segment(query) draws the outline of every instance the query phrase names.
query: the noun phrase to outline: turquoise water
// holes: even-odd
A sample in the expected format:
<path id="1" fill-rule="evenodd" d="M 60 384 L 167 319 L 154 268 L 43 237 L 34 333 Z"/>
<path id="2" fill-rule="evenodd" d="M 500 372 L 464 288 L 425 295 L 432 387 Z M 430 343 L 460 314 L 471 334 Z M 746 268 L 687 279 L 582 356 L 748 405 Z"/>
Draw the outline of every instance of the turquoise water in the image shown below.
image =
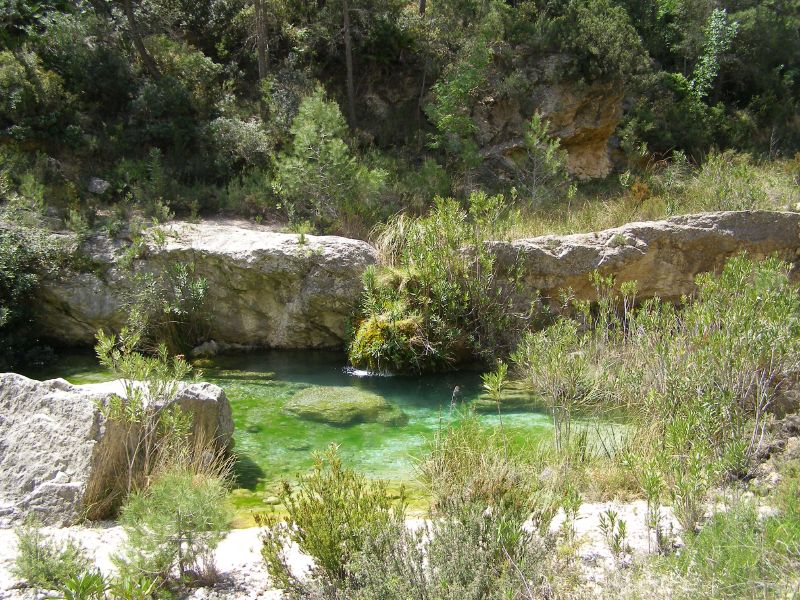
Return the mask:
<path id="1" fill-rule="evenodd" d="M 239 489 L 235 494 L 241 507 L 258 505 L 283 478 L 293 479 L 311 466 L 311 451 L 324 449 L 331 443 L 338 444 L 345 463 L 373 478 L 387 479 L 393 482 L 407 482 L 413 479 L 414 460 L 424 452 L 426 443 L 441 425 L 458 416 L 450 409 L 454 386 L 460 386 L 462 402 L 468 403 L 481 393 L 480 373 L 464 372 L 425 376 L 370 376 L 345 370 L 346 360 L 342 353 L 314 351 L 262 351 L 201 361 L 202 379 L 220 385 L 225 391 L 231 403 L 235 425 L 234 441 L 239 460 L 236 470 Z M 310 386 L 336 386 L 360 388 L 380 395 L 403 410 L 408 416 L 408 424 L 401 426 L 365 423 L 342 427 L 307 421 L 285 412 L 282 405 L 297 392 Z M 62 377 L 74 383 L 89 383 L 111 379 L 111 375 L 100 368 L 92 355 L 67 355 L 45 370 L 28 374 L 37 378 Z M 503 425 L 510 438 L 521 443 L 535 441 L 549 434 L 550 420 L 545 412 L 522 412 L 503 415 Z M 486 424 L 499 425 L 498 415 L 483 415 Z"/>

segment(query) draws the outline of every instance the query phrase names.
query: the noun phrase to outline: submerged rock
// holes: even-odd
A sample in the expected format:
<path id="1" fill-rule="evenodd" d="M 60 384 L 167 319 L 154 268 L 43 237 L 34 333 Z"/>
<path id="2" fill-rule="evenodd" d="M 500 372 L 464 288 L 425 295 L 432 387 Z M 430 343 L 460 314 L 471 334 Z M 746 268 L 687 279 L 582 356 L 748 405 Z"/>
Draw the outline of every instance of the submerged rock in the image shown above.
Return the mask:
<path id="1" fill-rule="evenodd" d="M 385 398 L 373 393 L 348 387 L 312 387 L 297 392 L 284 406 L 285 410 L 301 418 L 339 426 L 344 426 L 360 423 L 375 422 L 393 426 L 405 425 L 409 419 L 403 411 L 389 403 Z"/>
<path id="2" fill-rule="evenodd" d="M 116 508 L 108 499 L 108 491 L 113 490 L 125 468 L 125 433 L 123 428 L 105 419 L 98 408 L 114 394 L 125 394 L 120 381 L 86 385 L 73 385 L 62 379 L 36 381 L 14 373 L 0 374 L 0 527 L 12 525 L 33 514 L 44 524 L 68 525 L 83 517 L 94 519 L 106 517 Z M 221 447 L 228 447 L 234 432 L 230 406 L 223 389 L 206 382 L 182 385 L 176 399 L 178 404 L 193 415 L 193 436 L 214 442 Z"/>

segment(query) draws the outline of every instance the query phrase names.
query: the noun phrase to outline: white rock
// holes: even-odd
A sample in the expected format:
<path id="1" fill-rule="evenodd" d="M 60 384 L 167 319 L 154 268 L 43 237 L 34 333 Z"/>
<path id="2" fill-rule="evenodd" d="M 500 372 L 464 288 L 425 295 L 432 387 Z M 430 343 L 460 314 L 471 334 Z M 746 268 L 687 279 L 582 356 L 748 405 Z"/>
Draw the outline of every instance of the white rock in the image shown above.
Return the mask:
<path id="1" fill-rule="evenodd" d="M 37 381 L 12 373 L 0 374 L 0 527 L 11 525 L 33 513 L 45 524 L 71 524 L 81 517 L 103 518 L 112 507 L 98 504 L 124 465 L 125 450 L 123 428 L 106 420 L 98 408 L 113 394 L 124 395 L 122 382 L 74 386 L 63 380 Z M 193 415 L 193 433 L 223 446 L 229 446 L 233 430 L 230 406 L 222 388 L 206 383 L 183 385 L 176 398 L 178 404 Z"/>

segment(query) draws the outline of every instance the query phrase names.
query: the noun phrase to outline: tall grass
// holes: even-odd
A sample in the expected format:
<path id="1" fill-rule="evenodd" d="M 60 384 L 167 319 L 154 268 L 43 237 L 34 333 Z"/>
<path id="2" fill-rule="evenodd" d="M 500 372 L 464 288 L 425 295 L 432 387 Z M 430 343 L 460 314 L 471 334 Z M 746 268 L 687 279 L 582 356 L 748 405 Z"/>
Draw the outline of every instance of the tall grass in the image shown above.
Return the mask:
<path id="1" fill-rule="evenodd" d="M 798 184 L 800 176 L 800 158 L 772 161 L 757 160 L 748 155 L 726 152 L 711 154 L 701 166 L 693 168 L 679 152 L 673 159 L 652 164 L 639 175 L 623 173 L 617 182 L 606 182 L 584 185 L 568 203 L 557 206 L 549 206 L 537 211 L 523 213 L 522 218 L 507 232 L 513 239 L 552 234 L 566 234 L 595 231 L 620 226 L 628 222 L 657 220 L 677 215 L 708 211 L 745 210 L 796 210 L 800 199 Z"/>
<path id="2" fill-rule="evenodd" d="M 682 309 L 658 300 L 649 300 L 634 308 L 635 285 L 622 285 L 623 296 L 615 295 L 611 282 L 595 277 L 600 300 L 596 306 L 577 304 L 574 318 L 564 317 L 544 331 L 527 334 L 515 356 L 518 371 L 541 397 L 549 398 L 558 443 L 569 436 L 572 414 L 580 407 L 621 407 L 629 414 L 635 432 L 628 437 L 627 452 L 620 454 L 637 477 L 650 505 L 662 500 L 671 504 L 684 530 L 693 531 L 704 518 L 706 493 L 720 482 L 749 477 L 763 443 L 772 405 L 800 368 L 800 298 L 789 277 L 789 266 L 773 258 L 758 262 L 741 255 L 729 261 L 720 275 L 703 274 L 697 277 L 698 292 L 694 298 L 685 298 Z"/>

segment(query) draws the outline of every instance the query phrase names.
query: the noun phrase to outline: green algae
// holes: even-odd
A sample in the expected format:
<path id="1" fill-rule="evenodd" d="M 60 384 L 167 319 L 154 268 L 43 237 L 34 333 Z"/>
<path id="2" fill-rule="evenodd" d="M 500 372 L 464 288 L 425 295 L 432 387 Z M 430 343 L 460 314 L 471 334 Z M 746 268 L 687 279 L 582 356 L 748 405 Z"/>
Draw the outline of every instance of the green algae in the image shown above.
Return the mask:
<path id="1" fill-rule="evenodd" d="M 345 464 L 371 477 L 387 480 L 393 490 L 405 486 L 411 509 L 422 513 L 427 505 L 424 491 L 414 483 L 414 463 L 425 451 L 427 443 L 438 429 L 457 417 L 451 406 L 454 388 L 458 386 L 457 404 L 473 402 L 482 392 L 480 374 L 476 372 L 449 373 L 432 376 L 361 377 L 344 371 L 345 357 L 342 353 L 313 351 L 263 351 L 203 360 L 201 378 L 221 386 L 230 400 L 235 427 L 234 448 L 238 458 L 235 467 L 235 488 L 231 499 L 238 512 L 236 525 L 252 524 L 252 513 L 266 510 L 281 513 L 282 507 L 268 504 L 263 500 L 275 495 L 281 480 L 292 480 L 312 467 L 311 452 L 324 450 L 331 443 L 338 444 Z M 303 419 L 286 411 L 285 404 L 301 391 L 317 387 L 340 388 L 344 393 L 363 392 L 378 395 L 407 416 L 405 424 L 395 426 L 366 422 L 337 426 Z M 102 370 L 91 354 L 64 356 L 48 368 L 25 374 L 39 379 L 62 377 L 74 383 L 92 383 L 112 379 L 111 374 Z M 530 444 L 549 437 L 550 420 L 546 412 L 534 411 L 502 415 L 503 425 L 512 445 Z M 481 416 L 484 423 L 498 425 L 500 418 L 496 413 Z"/>

